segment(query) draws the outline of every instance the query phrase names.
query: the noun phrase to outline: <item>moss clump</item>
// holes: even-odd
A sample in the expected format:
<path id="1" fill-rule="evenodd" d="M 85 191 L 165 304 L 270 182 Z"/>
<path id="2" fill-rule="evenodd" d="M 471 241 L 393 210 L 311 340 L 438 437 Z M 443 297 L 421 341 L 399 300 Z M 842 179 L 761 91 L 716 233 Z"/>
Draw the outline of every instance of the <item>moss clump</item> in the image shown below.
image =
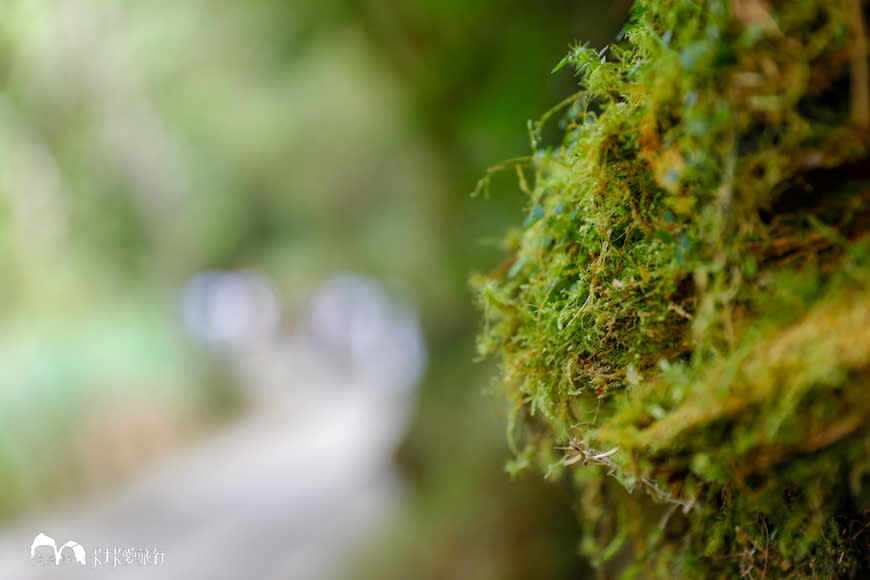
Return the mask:
<path id="1" fill-rule="evenodd" d="M 556 150 L 539 146 L 540 123 L 532 127 L 533 156 L 513 163 L 531 202 L 523 229 L 509 236 L 510 258 L 497 272 L 473 279 L 484 314 L 480 351 L 501 356 L 503 390 L 512 406 L 508 432 L 517 452 L 512 469 L 537 461 L 556 473 L 569 470 L 580 488 L 579 513 L 587 529 L 581 549 L 606 570 L 683 577 L 831 576 L 870 573 L 870 224 L 870 158 L 868 154 L 868 59 L 865 33 L 868 5 L 857 0 L 803 0 L 791 2 L 640 0 L 619 44 L 599 52 L 578 45 L 562 63 L 576 66 L 582 85 L 562 118 L 565 140 Z"/>

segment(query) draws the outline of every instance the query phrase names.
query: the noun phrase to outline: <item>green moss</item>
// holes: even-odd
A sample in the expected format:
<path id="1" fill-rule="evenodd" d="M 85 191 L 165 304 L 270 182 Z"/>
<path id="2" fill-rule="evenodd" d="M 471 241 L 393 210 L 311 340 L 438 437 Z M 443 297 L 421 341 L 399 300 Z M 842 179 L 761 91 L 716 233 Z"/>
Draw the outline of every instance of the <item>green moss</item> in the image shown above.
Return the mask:
<path id="1" fill-rule="evenodd" d="M 501 390 L 512 404 L 509 438 L 523 456 L 511 466 L 531 465 L 530 447 L 546 460 L 557 440 L 567 449 L 550 471 L 570 469 L 579 486 L 588 532 L 580 546 L 592 559 L 634 561 L 618 567 L 629 574 L 679 573 L 683 577 L 827 576 L 869 571 L 868 552 L 870 433 L 870 290 L 870 163 L 867 126 L 867 58 L 861 6 L 857 0 L 804 0 L 795 2 L 638 1 L 622 42 L 600 52 L 578 45 L 559 66 L 574 64 L 581 79 L 581 92 L 566 103 L 561 123 L 566 138 L 557 150 L 540 146 L 541 123 L 532 126 L 533 155 L 503 165 L 515 168 L 530 199 L 526 223 L 507 240 L 512 257 L 493 274 L 473 278 L 485 319 L 478 346 L 483 354 L 497 354 L 502 362 Z M 642 500 L 607 483 L 616 479 L 630 492 L 640 488 L 665 511 L 648 521 L 630 516 Z M 624 541 L 632 537 L 629 559 Z"/>

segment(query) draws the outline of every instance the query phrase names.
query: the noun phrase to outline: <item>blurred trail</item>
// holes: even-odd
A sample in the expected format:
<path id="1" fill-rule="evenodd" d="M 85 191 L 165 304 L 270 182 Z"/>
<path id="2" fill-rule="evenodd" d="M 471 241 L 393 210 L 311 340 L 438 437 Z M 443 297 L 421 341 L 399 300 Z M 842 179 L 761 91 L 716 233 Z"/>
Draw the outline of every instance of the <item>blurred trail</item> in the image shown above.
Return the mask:
<path id="1" fill-rule="evenodd" d="M 390 452 L 404 426 L 389 419 L 390 410 L 363 384 L 333 384 L 339 376 L 313 373 L 310 367 L 296 377 L 308 386 L 283 400 L 262 400 L 247 416 L 209 440 L 177 454 L 127 488 L 65 513 L 33 517 L 0 533 L 0 578 L 18 580 L 52 578 L 165 578 L 169 579 L 328 578 L 342 574 L 341 563 L 398 503 L 400 487 L 390 464 Z M 40 565 L 29 560 L 31 543 L 39 531 L 53 537 L 59 545 L 72 539 L 86 547 L 87 564 Z M 94 548 L 133 547 L 154 549 L 165 552 L 163 565 L 129 566 L 94 566 Z"/>

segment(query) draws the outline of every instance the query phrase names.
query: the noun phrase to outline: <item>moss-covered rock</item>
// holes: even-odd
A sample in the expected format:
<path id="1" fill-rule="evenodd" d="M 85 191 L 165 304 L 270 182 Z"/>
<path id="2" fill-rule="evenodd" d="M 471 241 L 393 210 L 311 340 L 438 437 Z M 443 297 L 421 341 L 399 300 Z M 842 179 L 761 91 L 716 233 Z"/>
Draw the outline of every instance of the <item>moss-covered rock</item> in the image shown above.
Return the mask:
<path id="1" fill-rule="evenodd" d="M 563 145 L 545 149 L 539 142 L 540 127 L 561 108 L 531 127 L 533 155 L 501 166 L 515 168 L 531 203 L 522 229 L 509 235 L 510 258 L 498 271 L 473 279 L 485 315 L 479 349 L 502 359 L 500 384 L 512 406 L 508 433 L 517 453 L 512 470 L 537 462 L 555 476 L 568 470 L 579 486 L 578 512 L 587 530 L 580 548 L 608 569 L 647 576 L 668 573 L 686 577 L 845 576 L 870 573 L 870 157 L 868 153 L 868 3 L 857 0 L 805 0 L 769 3 L 762 0 L 640 0 L 619 44 L 599 52 L 579 45 L 561 62 L 577 67 L 582 90 L 565 104 Z"/>

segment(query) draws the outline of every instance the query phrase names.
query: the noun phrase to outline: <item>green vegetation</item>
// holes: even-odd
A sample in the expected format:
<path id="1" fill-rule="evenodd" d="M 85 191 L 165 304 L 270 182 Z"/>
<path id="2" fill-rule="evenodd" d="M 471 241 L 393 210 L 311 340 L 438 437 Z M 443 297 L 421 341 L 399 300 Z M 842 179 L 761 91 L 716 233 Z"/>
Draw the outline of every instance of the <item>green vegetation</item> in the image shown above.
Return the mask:
<path id="1" fill-rule="evenodd" d="M 500 236 L 525 201 L 516 191 L 484 205 L 466 195 L 491 160 L 520 154 L 528 147 L 523 120 L 570 94 L 574 84 L 569 70 L 550 76 L 540 62 L 556 62 L 571 38 L 583 37 L 600 46 L 621 27 L 628 0 L 567 3 L 562 0 L 476 0 L 469 2 L 378 0 L 201 0 L 149 3 L 126 0 L 88 0 L 61 6 L 51 1 L 7 0 L 0 26 L 0 212 L 0 518 L 17 517 L 89 494 L 98 498 L 118 479 L 140 475 L 163 453 L 203 436 L 240 410 L 234 367 L 191 346 L 178 322 L 179 290 L 191 276 L 204 270 L 248 268 L 266 273 L 285 298 L 285 325 L 292 330 L 307 293 L 336 271 L 364 271 L 419 308 L 429 349 L 429 373 L 420 390 L 418 415 L 398 455 L 408 483 L 409 504 L 370 561 L 370 578 L 558 578 L 582 576 L 586 565 L 573 549 L 577 523 L 557 494 L 546 495 L 546 481 L 509 482 L 498 472 L 507 446 L 485 390 L 494 369 L 471 362 L 476 322 L 465 281 L 470 267 L 499 260 L 498 245 L 479 242 Z"/>
<path id="2" fill-rule="evenodd" d="M 542 146 L 541 131 L 556 110 L 531 127 L 532 155 L 503 165 L 516 170 L 521 188 L 529 195 L 528 216 L 521 230 L 508 235 L 509 260 L 492 274 L 473 278 L 486 321 L 478 343 L 483 354 L 498 354 L 502 364 L 500 386 L 511 405 L 508 435 L 516 453 L 511 470 L 538 463 L 552 478 L 569 471 L 578 488 L 583 553 L 606 573 L 646 576 L 711 577 L 828 577 L 870 573 L 870 437 L 870 399 L 865 395 L 870 366 L 870 162 L 868 155 L 868 100 L 867 4 L 854 0 L 780 2 L 640 0 L 619 44 L 600 51 L 577 45 L 559 66 L 574 65 L 582 86 L 560 117 L 565 140 L 556 148 Z"/>

